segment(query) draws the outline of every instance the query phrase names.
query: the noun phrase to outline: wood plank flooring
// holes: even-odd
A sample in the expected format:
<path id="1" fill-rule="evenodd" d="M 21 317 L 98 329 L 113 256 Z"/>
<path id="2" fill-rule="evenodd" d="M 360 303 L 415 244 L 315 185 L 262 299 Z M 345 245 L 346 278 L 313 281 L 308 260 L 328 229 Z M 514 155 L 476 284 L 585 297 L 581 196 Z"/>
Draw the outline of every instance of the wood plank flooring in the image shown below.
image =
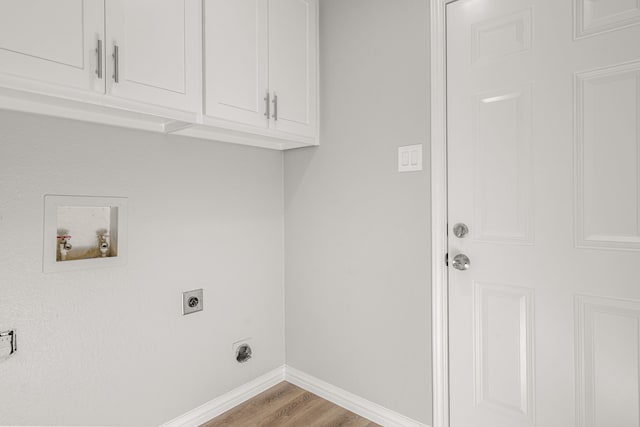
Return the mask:
<path id="1" fill-rule="evenodd" d="M 333 427 L 380 427 L 380 426 L 343 408 L 323 399 L 316 395 L 289 383 L 282 382 L 238 406 L 205 423 L 200 427 Z"/>

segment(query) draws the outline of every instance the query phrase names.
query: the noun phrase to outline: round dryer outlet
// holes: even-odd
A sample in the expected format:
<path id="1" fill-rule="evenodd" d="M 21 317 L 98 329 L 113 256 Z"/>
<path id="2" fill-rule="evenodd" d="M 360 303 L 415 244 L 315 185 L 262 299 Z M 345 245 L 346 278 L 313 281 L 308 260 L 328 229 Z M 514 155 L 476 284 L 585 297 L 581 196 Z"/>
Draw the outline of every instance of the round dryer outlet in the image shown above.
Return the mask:
<path id="1" fill-rule="evenodd" d="M 240 364 L 248 362 L 252 358 L 253 354 L 253 350 L 251 346 L 251 338 L 247 338 L 242 340 L 238 341 L 233 344 L 233 349 L 234 359 Z"/>
<path id="2" fill-rule="evenodd" d="M 252 356 L 252 351 L 251 347 L 247 344 L 242 344 L 237 348 L 236 353 L 236 361 L 239 363 L 244 363 L 250 360 Z"/>

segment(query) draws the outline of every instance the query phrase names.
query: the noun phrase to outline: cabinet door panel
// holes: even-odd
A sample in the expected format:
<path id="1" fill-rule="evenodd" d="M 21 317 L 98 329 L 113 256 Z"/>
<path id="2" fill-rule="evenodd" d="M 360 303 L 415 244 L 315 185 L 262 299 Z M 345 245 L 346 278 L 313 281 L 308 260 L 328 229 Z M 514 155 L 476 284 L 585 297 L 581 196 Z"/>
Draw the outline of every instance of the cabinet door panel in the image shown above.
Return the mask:
<path id="1" fill-rule="evenodd" d="M 317 0 L 269 0 L 269 67 L 270 89 L 278 98 L 277 120 L 273 121 L 274 128 L 281 131 L 307 136 L 316 136 L 317 132 Z"/>
<path id="2" fill-rule="evenodd" d="M 96 46 L 99 39 L 104 39 L 104 0 L 21 0 L 0 2 L 0 72 L 33 80 L 87 90 L 104 91 L 104 80 L 98 78 L 96 72 L 97 62 Z"/>
<path id="3" fill-rule="evenodd" d="M 265 99 L 268 88 L 268 57 L 267 0 L 205 0 L 205 29 L 206 115 L 260 127 L 267 127 Z"/>
<path id="4" fill-rule="evenodd" d="M 200 96 L 201 40 L 200 0 L 166 0 L 160 3 L 154 0 L 109 0 L 107 4 L 108 66 L 108 93 L 113 96 L 186 111 L 198 111 Z M 114 46 L 118 46 L 118 82 L 115 81 L 115 60 L 112 56 L 114 51 Z"/>

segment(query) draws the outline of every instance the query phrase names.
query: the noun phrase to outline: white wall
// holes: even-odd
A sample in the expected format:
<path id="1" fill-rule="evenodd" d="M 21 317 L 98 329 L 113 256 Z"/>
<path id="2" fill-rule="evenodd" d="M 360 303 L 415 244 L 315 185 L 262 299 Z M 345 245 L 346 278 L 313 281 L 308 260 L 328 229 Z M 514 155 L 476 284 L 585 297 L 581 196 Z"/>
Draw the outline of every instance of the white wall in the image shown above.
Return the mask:
<path id="1" fill-rule="evenodd" d="M 18 355 L 0 364 L 0 425 L 159 425 L 284 363 L 283 286 L 283 217 L 282 154 L 278 152 L 182 138 L 0 111 L 0 330 L 18 329 Z M 48 274 L 42 274 L 43 210 L 45 194 L 124 196 L 129 198 L 129 258 L 127 267 Z M 204 312 L 181 317 L 181 291 L 204 287 Z M 247 336 L 253 337 L 255 358 L 242 367 L 233 360 L 231 343 Z"/>
<path id="2" fill-rule="evenodd" d="M 428 0 L 322 0 L 320 4 L 321 80 L 321 144 L 319 148 L 289 151 L 285 155 L 285 276 L 287 363 L 291 366 L 424 423 L 431 421 L 429 172 L 397 173 L 397 146 L 424 143 L 424 163 L 429 163 L 428 116 Z"/>

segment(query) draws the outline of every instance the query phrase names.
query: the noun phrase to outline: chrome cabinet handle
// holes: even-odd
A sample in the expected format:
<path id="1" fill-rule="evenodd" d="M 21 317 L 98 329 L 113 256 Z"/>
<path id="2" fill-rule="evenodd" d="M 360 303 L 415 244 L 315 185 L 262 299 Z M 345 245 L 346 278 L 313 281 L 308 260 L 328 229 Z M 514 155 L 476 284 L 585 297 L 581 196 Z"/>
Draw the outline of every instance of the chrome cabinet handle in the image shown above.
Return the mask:
<path id="1" fill-rule="evenodd" d="M 114 73 L 112 77 L 113 77 L 115 83 L 119 83 L 119 49 L 118 45 L 114 44 L 112 58 L 113 56 L 114 64 Z"/>
<path id="2" fill-rule="evenodd" d="M 95 50 L 97 58 L 96 74 L 98 79 L 102 79 L 103 77 L 103 55 L 102 57 L 103 44 L 102 40 L 98 39 L 97 42 L 97 46 Z"/>
<path id="3" fill-rule="evenodd" d="M 275 121 L 279 120 L 278 119 L 278 98 L 277 94 L 274 93 L 273 100 L 274 111 L 272 116 Z"/>
<path id="4" fill-rule="evenodd" d="M 457 269 L 462 271 L 467 270 L 470 268 L 470 259 L 464 254 L 457 254 L 453 259 L 452 264 L 453 268 Z"/>
<path id="5" fill-rule="evenodd" d="M 264 114 L 268 121 L 270 118 L 270 93 L 267 91 L 264 99 L 265 103 L 265 114 Z"/>

